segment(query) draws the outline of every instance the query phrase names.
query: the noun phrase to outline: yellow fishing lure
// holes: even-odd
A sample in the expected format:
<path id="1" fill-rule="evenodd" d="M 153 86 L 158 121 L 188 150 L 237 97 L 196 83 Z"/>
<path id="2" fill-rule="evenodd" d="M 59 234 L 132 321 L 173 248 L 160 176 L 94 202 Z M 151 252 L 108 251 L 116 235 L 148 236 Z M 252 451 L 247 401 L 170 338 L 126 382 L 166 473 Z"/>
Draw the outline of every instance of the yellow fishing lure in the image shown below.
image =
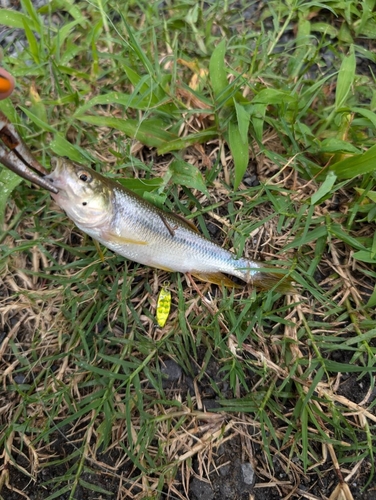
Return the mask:
<path id="1" fill-rule="evenodd" d="M 161 289 L 158 298 L 156 310 L 156 317 L 158 325 L 162 328 L 164 327 L 167 321 L 170 312 L 171 304 L 171 293 L 169 289 L 168 290 L 169 283 L 165 283 Z"/>

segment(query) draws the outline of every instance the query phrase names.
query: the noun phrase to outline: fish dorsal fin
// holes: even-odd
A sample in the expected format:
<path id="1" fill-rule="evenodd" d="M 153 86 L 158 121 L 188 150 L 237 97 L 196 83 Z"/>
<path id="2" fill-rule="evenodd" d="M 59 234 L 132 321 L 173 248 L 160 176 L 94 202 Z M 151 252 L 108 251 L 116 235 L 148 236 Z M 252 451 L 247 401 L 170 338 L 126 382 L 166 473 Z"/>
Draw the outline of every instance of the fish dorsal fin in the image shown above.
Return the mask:
<path id="1" fill-rule="evenodd" d="M 190 274 L 200 280 L 222 286 L 233 288 L 242 288 L 242 286 L 236 283 L 224 274 L 220 272 L 207 273 L 201 272 L 190 272 Z"/>
<path id="2" fill-rule="evenodd" d="M 167 215 L 178 220 L 178 222 L 182 223 L 187 226 L 195 232 L 199 234 L 201 234 L 197 227 L 195 225 L 192 221 L 188 220 L 182 216 L 174 213 L 172 213 Z"/>

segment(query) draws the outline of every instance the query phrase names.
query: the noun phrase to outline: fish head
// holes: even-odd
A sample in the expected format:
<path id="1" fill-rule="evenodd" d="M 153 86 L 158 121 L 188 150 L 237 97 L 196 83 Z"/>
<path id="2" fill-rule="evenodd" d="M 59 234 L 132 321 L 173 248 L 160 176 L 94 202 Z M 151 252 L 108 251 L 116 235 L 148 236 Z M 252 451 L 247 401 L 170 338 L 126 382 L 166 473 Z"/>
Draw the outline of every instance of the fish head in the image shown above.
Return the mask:
<path id="1" fill-rule="evenodd" d="M 112 199 L 112 190 L 105 177 L 91 169 L 71 161 L 65 158 L 51 158 L 51 164 L 53 171 L 45 177 L 49 181 L 59 190 L 57 194 L 52 193 L 51 195 L 54 200 L 76 224 L 86 228 L 98 227 L 109 222 L 113 216 Z"/>

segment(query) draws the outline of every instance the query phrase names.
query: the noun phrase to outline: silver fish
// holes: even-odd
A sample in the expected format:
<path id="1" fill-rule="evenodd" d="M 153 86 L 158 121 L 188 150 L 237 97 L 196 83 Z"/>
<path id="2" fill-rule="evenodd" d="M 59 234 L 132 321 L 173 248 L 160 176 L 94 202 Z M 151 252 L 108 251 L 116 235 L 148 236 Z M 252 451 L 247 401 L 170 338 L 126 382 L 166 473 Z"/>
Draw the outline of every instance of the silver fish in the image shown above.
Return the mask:
<path id="1" fill-rule="evenodd" d="M 267 266 L 263 263 L 242 258 L 238 259 L 234 254 L 202 236 L 192 224 L 181 217 L 170 213 L 166 213 L 116 182 L 101 175 L 91 169 L 62 158 L 52 158 L 51 164 L 55 170 L 44 178 L 59 190 L 57 194 L 51 193 L 52 197 L 81 230 L 113 251 L 133 261 L 170 272 L 188 273 L 204 281 L 227 286 L 237 286 L 227 275 L 235 276 L 259 289 L 268 289 L 273 288 L 286 293 L 291 291 L 291 280 L 278 273 L 275 268 L 266 269 Z"/>

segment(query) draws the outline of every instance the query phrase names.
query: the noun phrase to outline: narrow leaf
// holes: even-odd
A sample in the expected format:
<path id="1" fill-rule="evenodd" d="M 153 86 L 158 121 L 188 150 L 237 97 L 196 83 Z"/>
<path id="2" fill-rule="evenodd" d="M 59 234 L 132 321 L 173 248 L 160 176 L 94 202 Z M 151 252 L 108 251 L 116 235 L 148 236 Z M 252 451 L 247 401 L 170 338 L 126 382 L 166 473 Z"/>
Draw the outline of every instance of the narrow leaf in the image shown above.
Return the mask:
<path id="1" fill-rule="evenodd" d="M 262 143 L 263 137 L 264 124 L 266 109 L 267 106 L 264 104 L 252 104 L 250 110 L 250 114 L 254 131 L 255 136 L 259 143 Z"/>
<path id="2" fill-rule="evenodd" d="M 239 104 L 234 100 L 238 124 L 239 132 L 242 140 L 245 144 L 248 140 L 248 132 L 250 120 L 250 113 L 246 111 L 246 110 L 243 106 Z"/>
<path id="3" fill-rule="evenodd" d="M 224 38 L 217 46 L 214 50 L 210 59 L 209 68 L 209 73 L 211 84 L 213 91 L 215 99 L 225 90 L 228 85 L 226 68 L 225 67 L 225 60 L 224 62 L 226 47 L 226 41 Z"/>
<path id="4" fill-rule="evenodd" d="M 374 288 L 374 289 L 366 305 L 367 308 L 372 308 L 376 307 L 376 284 Z"/>
<path id="5" fill-rule="evenodd" d="M 349 235 L 348 231 L 343 230 L 343 229 L 340 224 L 336 223 L 333 223 L 328 226 L 328 232 L 332 235 L 341 240 L 350 246 L 358 250 L 363 250 L 365 249 L 364 245 L 362 245 L 358 238 L 355 238 Z"/>
<path id="6" fill-rule="evenodd" d="M 86 115 L 78 118 L 79 120 L 98 126 L 113 128 L 126 134 L 127 136 L 138 140 L 142 143 L 150 147 L 156 147 L 158 148 L 178 138 L 177 135 L 164 130 L 162 122 L 157 120 L 143 120 L 141 123 L 139 120 L 131 119 L 124 119 L 100 116 L 92 116 Z"/>
<path id="7" fill-rule="evenodd" d="M 338 74 L 336 90 L 335 104 L 335 108 L 337 109 L 343 106 L 346 100 L 354 81 L 355 75 L 356 65 L 355 54 L 353 45 L 351 45 L 350 50 L 350 54 L 344 57 Z"/>
<path id="8" fill-rule="evenodd" d="M 335 173 L 339 179 L 350 179 L 360 175 L 366 174 L 372 172 L 376 170 L 376 144 L 369 149 L 369 150 L 362 154 L 353 156 L 345 159 L 330 166 L 329 169 Z"/>
<path id="9" fill-rule="evenodd" d="M 297 97 L 293 96 L 289 93 L 281 91 L 276 89 L 268 88 L 269 89 L 264 89 L 259 92 L 252 100 L 252 104 L 256 104 L 256 103 L 268 105 L 271 104 L 282 104 L 294 102 L 297 102 Z"/>
<path id="10" fill-rule="evenodd" d="M 91 163 L 93 160 L 88 154 L 85 150 L 81 150 L 79 147 L 74 145 L 67 141 L 64 137 L 57 133 L 55 133 L 53 141 L 49 145 L 50 149 L 58 156 L 66 156 L 71 160 L 83 164 Z"/>
<path id="11" fill-rule="evenodd" d="M 40 63 L 39 52 L 38 47 L 38 43 L 33 33 L 25 19 L 23 20 L 24 26 L 25 34 L 27 38 L 29 46 L 29 51 L 33 57 L 34 61 L 38 64 Z"/>
<path id="12" fill-rule="evenodd" d="M 376 191 L 367 191 L 365 197 L 372 201 L 372 202 L 376 204 Z M 361 197 L 366 190 L 361 188 L 354 187 L 355 190 Z"/>
<path id="13" fill-rule="evenodd" d="M 174 140 L 165 143 L 165 144 L 158 147 L 158 154 L 164 154 L 168 152 L 181 150 L 195 144 L 199 144 L 210 140 L 218 137 L 218 132 L 216 128 L 209 128 L 200 132 L 183 137 L 178 137 Z"/>
<path id="14" fill-rule="evenodd" d="M 311 200 L 311 204 L 314 205 L 318 204 L 324 197 L 330 193 L 332 188 L 336 181 L 337 177 L 334 172 L 328 172 L 327 176 L 325 180 L 317 191 L 317 192 L 312 195 Z"/>
<path id="15" fill-rule="evenodd" d="M 376 113 L 373 112 L 368 109 L 357 107 L 351 107 L 351 111 L 359 114 L 368 119 L 372 124 L 375 129 L 376 127 Z"/>
<path id="16" fill-rule="evenodd" d="M 31 121 L 41 129 L 49 132 L 56 133 L 56 129 L 44 121 L 42 120 L 28 109 L 22 106 L 20 106 L 20 108 L 28 117 Z"/>
<path id="17" fill-rule="evenodd" d="M 16 186 L 22 182 L 22 178 L 16 174 L 6 168 L 2 168 L 0 171 L 0 230 L 3 227 L 5 211 L 7 200 L 10 195 Z"/>
<path id="18" fill-rule="evenodd" d="M 142 97 L 133 95 L 125 94 L 114 91 L 108 93 L 103 95 L 99 95 L 90 100 L 76 110 L 73 117 L 76 118 L 82 115 L 86 112 L 91 108 L 98 105 L 121 105 L 127 108 L 130 107 L 137 109 L 145 109 L 150 108 L 150 105 L 155 104 L 151 100 L 150 96 L 146 99 Z"/>
<path id="19" fill-rule="evenodd" d="M 354 259 L 359 261 L 374 264 L 376 264 L 376 257 L 372 255 L 370 250 L 361 250 L 354 253 L 353 256 Z"/>
<path id="20" fill-rule="evenodd" d="M 236 123 L 230 121 L 228 129 L 228 142 L 233 159 L 234 163 L 235 173 L 234 189 L 238 188 L 246 170 L 248 165 L 249 157 L 249 149 L 248 142 L 243 142 L 239 129 Z"/>
<path id="21" fill-rule="evenodd" d="M 106 495 L 112 496 L 113 494 L 114 493 L 110 492 L 95 484 L 85 481 L 81 478 L 79 478 L 79 483 L 82 487 L 92 491 Z"/>

